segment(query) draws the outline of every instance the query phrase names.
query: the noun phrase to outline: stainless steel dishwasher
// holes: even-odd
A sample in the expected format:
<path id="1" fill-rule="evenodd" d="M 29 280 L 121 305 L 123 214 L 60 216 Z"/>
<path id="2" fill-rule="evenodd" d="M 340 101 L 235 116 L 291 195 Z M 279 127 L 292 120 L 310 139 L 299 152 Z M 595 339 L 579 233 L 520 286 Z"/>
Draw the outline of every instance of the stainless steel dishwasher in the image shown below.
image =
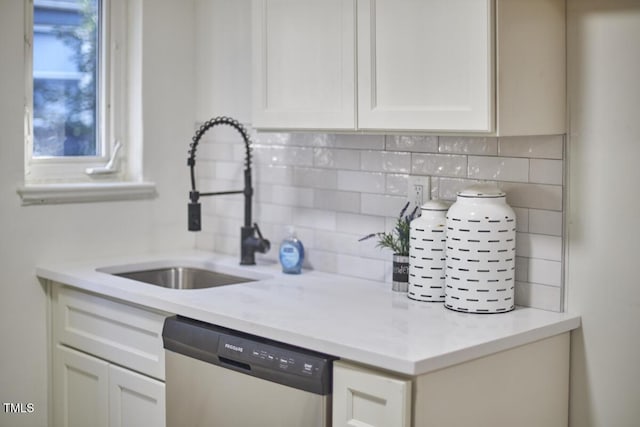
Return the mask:
<path id="1" fill-rule="evenodd" d="M 190 319 L 178 316 L 166 319 L 163 330 L 166 370 L 166 397 L 167 427 L 194 427 L 198 426 L 231 427 L 328 427 L 331 423 L 331 394 L 332 364 L 334 357 Z"/>

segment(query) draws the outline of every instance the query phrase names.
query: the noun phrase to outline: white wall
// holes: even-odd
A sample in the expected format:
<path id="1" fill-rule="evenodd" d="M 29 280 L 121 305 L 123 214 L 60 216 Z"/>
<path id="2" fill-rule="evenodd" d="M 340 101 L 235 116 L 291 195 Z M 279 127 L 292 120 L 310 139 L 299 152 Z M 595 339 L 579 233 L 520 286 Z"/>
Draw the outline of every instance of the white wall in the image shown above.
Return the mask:
<path id="1" fill-rule="evenodd" d="M 569 165 L 567 302 L 569 311 L 582 314 L 583 328 L 572 334 L 571 387 L 571 426 L 579 427 L 600 426 L 637 426 L 640 422 L 640 285 L 639 267 L 640 243 L 639 211 L 640 155 L 640 2 L 636 0 L 568 0 L 569 99 L 570 115 L 568 154 Z"/>
<path id="2" fill-rule="evenodd" d="M 43 426 L 47 424 L 47 344 L 46 293 L 33 274 L 36 264 L 59 259 L 72 259 L 175 248 L 194 247 L 194 237 L 186 231 L 186 204 L 188 189 L 187 149 L 192 134 L 194 117 L 194 43 L 193 24 L 195 7 L 192 2 L 168 0 L 144 0 L 143 42 L 145 51 L 143 56 L 144 160 L 144 177 L 157 183 L 158 197 L 154 200 L 22 207 L 16 189 L 23 177 L 23 130 L 22 109 L 24 96 L 23 37 L 23 1 L 0 0 L 0 265 L 2 277 L 0 284 L 0 403 L 11 402 L 34 403 L 34 414 L 6 414 L 0 405 L 0 426 Z"/>

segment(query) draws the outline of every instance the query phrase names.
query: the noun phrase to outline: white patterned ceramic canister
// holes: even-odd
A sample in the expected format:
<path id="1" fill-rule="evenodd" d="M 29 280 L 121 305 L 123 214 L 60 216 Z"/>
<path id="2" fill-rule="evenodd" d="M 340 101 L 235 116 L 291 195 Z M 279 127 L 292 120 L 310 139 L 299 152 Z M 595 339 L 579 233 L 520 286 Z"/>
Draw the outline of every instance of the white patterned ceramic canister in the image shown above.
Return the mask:
<path id="1" fill-rule="evenodd" d="M 428 201 L 421 208 L 421 216 L 413 220 L 410 225 L 409 281 L 408 290 L 408 297 L 415 300 L 431 302 L 443 302 L 445 298 L 445 258 L 446 236 L 446 213 L 449 206 L 440 201 Z"/>
<path id="2" fill-rule="evenodd" d="M 514 211 L 506 202 L 506 194 L 493 185 L 476 185 L 458 193 L 456 202 L 452 205 L 447 214 L 446 270 L 445 307 L 458 311 L 478 313 L 494 313 L 507 312 L 514 309 L 515 290 L 514 285 L 515 277 L 516 220 Z"/>

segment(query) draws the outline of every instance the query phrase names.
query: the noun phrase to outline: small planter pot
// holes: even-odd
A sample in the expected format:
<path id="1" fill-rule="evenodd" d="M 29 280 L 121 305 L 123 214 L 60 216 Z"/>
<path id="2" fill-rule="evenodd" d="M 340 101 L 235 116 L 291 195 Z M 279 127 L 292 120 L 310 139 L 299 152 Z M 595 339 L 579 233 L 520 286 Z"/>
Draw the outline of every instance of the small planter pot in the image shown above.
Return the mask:
<path id="1" fill-rule="evenodd" d="M 409 265 L 409 256 L 406 256 L 394 254 L 393 259 L 392 290 L 398 292 L 408 292 Z"/>

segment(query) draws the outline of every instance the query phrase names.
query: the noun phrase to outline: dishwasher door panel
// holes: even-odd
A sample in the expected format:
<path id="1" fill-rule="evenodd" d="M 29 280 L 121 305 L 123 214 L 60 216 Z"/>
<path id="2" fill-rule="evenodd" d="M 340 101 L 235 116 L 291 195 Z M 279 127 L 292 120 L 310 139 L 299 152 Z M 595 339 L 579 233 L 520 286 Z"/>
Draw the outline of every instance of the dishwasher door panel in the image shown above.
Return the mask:
<path id="1" fill-rule="evenodd" d="M 167 427 L 253 427 L 257 426 L 274 427 L 329 427 L 331 418 L 331 395 L 324 396 L 275 383 L 211 364 L 170 351 L 166 351 L 166 387 Z"/>

